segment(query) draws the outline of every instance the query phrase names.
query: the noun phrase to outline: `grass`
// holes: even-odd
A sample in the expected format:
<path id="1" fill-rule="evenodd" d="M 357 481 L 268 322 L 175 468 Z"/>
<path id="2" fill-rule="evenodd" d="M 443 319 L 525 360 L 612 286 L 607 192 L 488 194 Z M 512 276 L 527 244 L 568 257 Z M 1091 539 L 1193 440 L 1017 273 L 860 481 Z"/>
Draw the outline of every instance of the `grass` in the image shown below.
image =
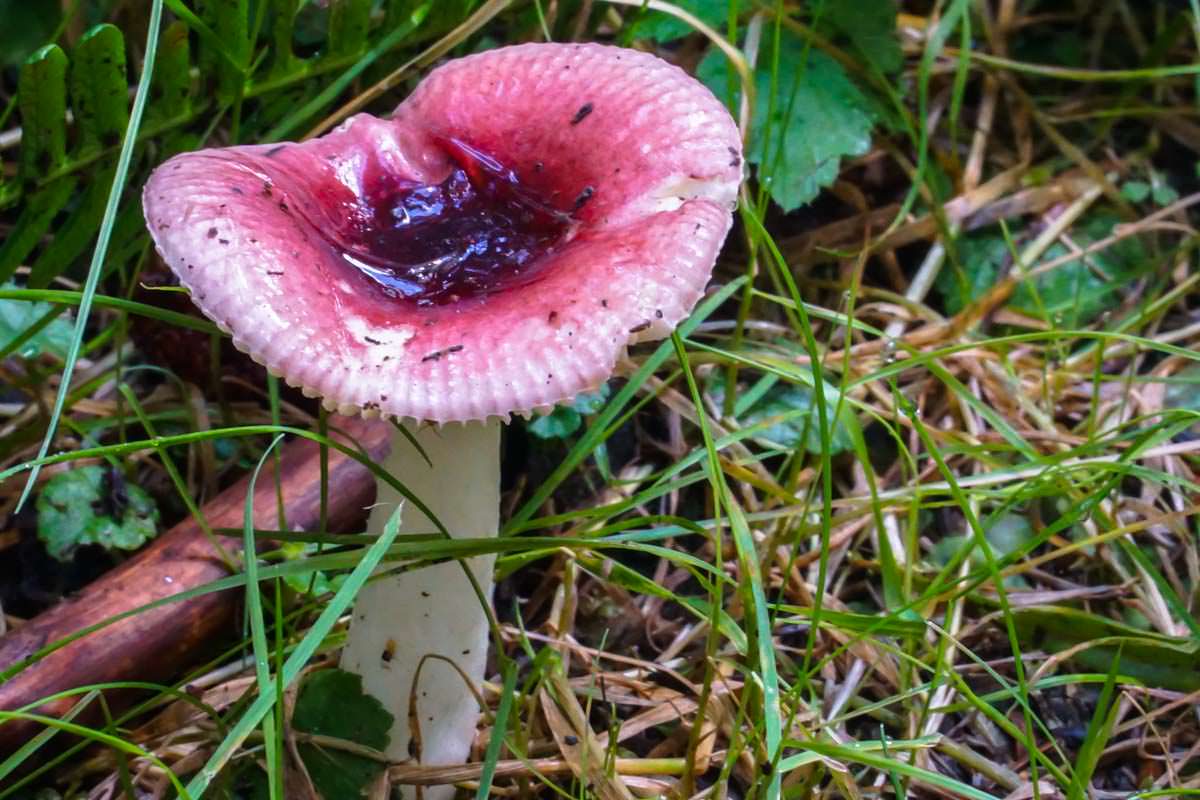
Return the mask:
<path id="1" fill-rule="evenodd" d="M 87 115 L 48 133 L 28 121 L 57 120 L 112 75 L 70 76 L 52 49 L 0 36 L 0 52 L 25 48 L 0 77 L 1 141 L 21 144 L 0 152 L 0 274 L 17 280 L 0 288 L 0 551 L 0 601 L 12 629 L 126 556 L 90 548 L 62 566 L 39 551 L 35 500 L 49 479 L 82 464 L 105 463 L 155 496 L 166 524 L 181 520 L 242 474 L 274 482 L 275 442 L 303 438 L 364 458 L 327 434 L 334 420 L 222 352 L 221 335 L 161 281 L 138 211 L 138 186 L 171 151 L 323 132 L 359 109 L 386 113 L 438 58 L 520 41 L 587 39 L 653 48 L 703 77 L 729 103 L 753 154 L 735 228 L 714 273 L 713 290 L 671 340 L 632 350 L 604 405 L 563 436 L 536 436 L 523 421 L 509 427 L 503 535 L 492 541 L 282 530 L 227 529 L 213 532 L 275 543 L 225 578 L 179 597 L 234 589 L 246 598 L 246 621 L 233 641 L 209 641 L 173 686 L 129 677 L 65 692 L 75 707 L 59 720 L 38 710 L 46 696 L 0 712 L 0 726 L 35 720 L 43 731 L 0 762 L 0 797 L 298 797 L 297 741 L 376 764 L 395 785 L 455 782 L 477 796 L 1006 797 L 1126 798 L 1200 796 L 1200 560 L 1196 530 L 1200 444 L 1195 205 L 1200 202 L 1196 2 L 863 2 L 848 16 L 833 2 L 386 2 L 363 31 L 338 25 L 357 3 L 305 4 L 293 22 L 284 3 L 154 1 L 148 26 L 124 3 L 80 2 L 44 22 L 68 58 L 106 45 L 87 26 L 112 22 L 122 31 L 132 103 L 117 141 Z M 296 692 L 306 672 L 334 664 L 354 596 L 379 563 L 403 569 L 486 552 L 497 554 L 499 640 L 477 749 L 467 766 L 386 765 L 373 749 L 292 728 Z M 109 176 L 105 207 L 71 201 L 82 181 Z M 0 681 L 35 668 L 62 640 L 0 667 Z M 186 334 L 200 355 L 187 360 L 154 342 Z"/>

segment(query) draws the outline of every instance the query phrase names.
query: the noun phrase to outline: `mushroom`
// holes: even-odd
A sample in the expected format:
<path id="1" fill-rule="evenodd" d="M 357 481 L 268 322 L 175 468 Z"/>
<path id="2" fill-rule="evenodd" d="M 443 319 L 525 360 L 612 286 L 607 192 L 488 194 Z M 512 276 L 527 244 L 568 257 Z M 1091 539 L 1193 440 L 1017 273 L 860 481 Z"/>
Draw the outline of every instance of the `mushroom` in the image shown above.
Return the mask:
<path id="1" fill-rule="evenodd" d="M 253 358 L 335 411 L 402 419 L 430 458 L 431 467 L 400 437 L 384 467 L 426 503 L 452 536 L 490 537 L 498 530 L 500 424 L 599 387 L 630 343 L 666 337 L 700 299 L 731 221 L 743 167 L 738 129 L 718 99 L 685 72 L 647 53 L 594 44 L 526 44 L 466 56 L 433 70 L 387 121 L 358 114 L 324 137 L 305 142 L 212 149 L 176 156 L 155 170 L 143 192 L 147 221 L 159 252 L 201 309 Z M 373 581 L 358 597 L 342 661 L 396 716 L 388 756 L 400 760 L 410 757 L 408 703 L 417 664 L 431 652 L 454 662 L 475 682 L 483 676 L 488 636 L 487 617 L 460 564 L 451 562 Z M 414 692 L 422 763 L 461 763 L 472 740 L 479 710 L 461 675 L 445 661 L 426 659 Z M 384 485 L 369 525 L 379 531 L 399 497 Z M 492 557 L 467 561 L 484 592 L 490 593 Z M 433 523 L 409 509 L 401 530 L 428 532 Z"/>

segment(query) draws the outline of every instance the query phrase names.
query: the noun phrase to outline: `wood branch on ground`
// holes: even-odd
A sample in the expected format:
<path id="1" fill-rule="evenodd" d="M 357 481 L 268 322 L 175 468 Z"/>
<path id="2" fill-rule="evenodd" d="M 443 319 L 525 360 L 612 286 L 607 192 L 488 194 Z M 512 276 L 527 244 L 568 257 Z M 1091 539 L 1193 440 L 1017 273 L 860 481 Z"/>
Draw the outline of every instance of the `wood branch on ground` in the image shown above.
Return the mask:
<path id="1" fill-rule="evenodd" d="M 188 518 L 157 539 L 154 543 L 77 594 L 0 637 L 0 669 L 11 669 L 59 640 L 111 619 L 126 616 L 35 660 L 0 686 L 0 710 L 16 710 L 55 694 L 81 686 L 123 680 L 152 681 L 170 679 L 191 662 L 207 657 L 206 645 L 221 634 L 239 635 L 235 614 L 244 593 L 239 589 L 208 593 L 149 609 L 142 607 L 208 584 L 231 574 L 225 558 L 241 559 L 243 541 L 238 537 L 210 537 L 195 519 Z M 300 439 L 283 446 L 279 467 L 280 483 L 286 519 L 291 529 L 310 531 L 319 528 L 321 513 L 321 447 L 312 440 Z M 327 527 L 333 532 L 361 520 L 374 495 L 375 481 L 368 468 L 332 447 L 328 451 Z M 202 507 L 203 515 L 211 529 L 242 527 L 248 475 Z M 390 443 L 390 424 L 342 418 L 335 427 L 343 430 L 340 440 L 359 447 L 374 460 L 382 459 Z M 266 468 L 254 488 L 254 525 L 260 529 L 275 529 L 279 519 L 275 482 Z M 9 752 L 29 740 L 42 726 L 33 723 L 9 722 L 0 726 L 0 752 Z M 35 713 L 61 717 L 80 699 L 76 695 L 38 706 Z"/>

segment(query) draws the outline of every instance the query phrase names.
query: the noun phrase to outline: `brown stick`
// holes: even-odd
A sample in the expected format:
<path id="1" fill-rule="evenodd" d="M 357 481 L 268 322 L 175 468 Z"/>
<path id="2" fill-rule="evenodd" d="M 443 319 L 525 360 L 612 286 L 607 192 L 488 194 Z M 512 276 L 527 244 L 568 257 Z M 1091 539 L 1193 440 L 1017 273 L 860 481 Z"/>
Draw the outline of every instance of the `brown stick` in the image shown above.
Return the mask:
<path id="1" fill-rule="evenodd" d="M 167 681 L 204 651 L 203 645 L 219 633 L 237 635 L 234 616 L 244 592 L 232 590 L 207 594 L 135 614 L 92 633 L 44 657 L 0 685 L 0 710 L 14 710 L 53 694 L 79 686 L 119 680 Z M 193 518 L 183 521 L 125 563 L 88 585 L 77 596 L 62 602 L 0 638 L 0 670 L 9 668 L 46 646 L 84 628 L 152 602 L 224 578 L 230 573 L 213 544 Z M 314 442 L 302 438 L 283 447 L 280 474 L 288 526 L 294 530 L 314 530 L 320 523 L 320 450 Z M 328 527 L 335 531 L 360 518 L 374 498 L 375 481 L 365 466 L 331 448 L 328 457 Z M 203 506 L 204 515 L 212 528 L 242 528 L 248 476 Z M 386 455 L 391 441 L 390 424 L 338 418 L 336 425 L 378 461 Z M 254 523 L 257 528 L 274 529 L 279 525 L 274 481 L 266 469 L 255 486 Z M 9 752 L 29 740 L 40 726 L 17 721 L 0 724 L 0 752 Z M 61 716 L 78 700 L 78 696 L 41 706 L 37 713 Z M 219 537 L 225 552 L 235 557 L 243 551 L 239 537 Z"/>

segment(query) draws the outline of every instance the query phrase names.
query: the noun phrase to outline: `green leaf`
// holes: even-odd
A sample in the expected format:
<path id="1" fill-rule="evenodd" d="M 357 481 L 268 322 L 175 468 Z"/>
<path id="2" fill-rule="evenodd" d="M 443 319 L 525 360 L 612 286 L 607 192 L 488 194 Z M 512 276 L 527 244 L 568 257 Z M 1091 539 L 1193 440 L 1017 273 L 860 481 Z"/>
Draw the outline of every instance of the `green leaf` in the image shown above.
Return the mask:
<path id="1" fill-rule="evenodd" d="M 1116 307 L 1122 301 L 1131 282 L 1144 274 L 1152 264 L 1139 238 L 1129 237 L 1085 258 L 1071 262 L 1019 284 L 1009 304 L 1021 312 L 1070 328 L 1086 324 L 1103 312 Z M 1110 235 L 1121 220 L 1113 214 L 1102 212 L 1091 216 L 1073 229 L 1072 233 L 1077 245 L 1084 248 Z M 1070 251 L 1063 245 L 1055 244 L 1047 250 L 1043 259 L 1048 261 L 1068 255 Z"/>
<path id="2" fill-rule="evenodd" d="M 1163 407 L 1167 409 L 1177 409 L 1195 411 L 1200 411 L 1200 364 L 1193 363 L 1175 373 L 1165 390 Z"/>
<path id="3" fill-rule="evenodd" d="M 329 105 L 366 70 L 380 58 L 386 55 L 418 29 L 432 8 L 433 0 L 427 0 L 417 7 L 409 18 L 388 27 L 388 32 L 335 79 L 327 84 L 320 92 L 298 107 L 293 102 L 279 109 L 276 119 L 286 113 L 285 117 L 262 136 L 264 141 L 278 141 L 284 139 L 301 124 Z M 270 116 L 275 110 L 264 104 L 265 113 Z M 280 93 L 280 97 L 287 93 Z"/>
<path id="4" fill-rule="evenodd" d="M 872 131 L 879 117 L 875 104 L 864 95 L 836 61 L 787 32 L 782 35 L 775 86 L 771 83 L 774 57 L 773 46 L 765 46 L 755 73 L 756 101 L 747 159 L 757 167 L 759 181 L 768 188 L 771 196 L 786 212 L 794 210 L 814 199 L 822 188 L 836 181 L 842 157 L 866 154 L 871 145 Z M 739 97 L 729 95 L 731 84 L 729 62 L 719 50 L 713 47 L 697 69 L 697 76 L 732 108 L 736 108 Z"/>
<path id="5" fill-rule="evenodd" d="M 331 6 L 328 43 L 328 56 L 333 57 L 345 56 L 359 52 L 365 45 L 368 33 L 372 0 L 342 0 Z"/>
<path id="6" fill-rule="evenodd" d="M 1131 236 L 1083 259 L 1070 262 L 1021 283 L 1014 290 L 1009 306 L 1022 313 L 1066 327 L 1085 325 L 1103 312 L 1119 305 L 1130 282 L 1145 274 L 1152 264 L 1140 240 Z M 984 295 L 1011 262 L 1012 252 L 1003 236 L 996 232 L 971 234 L 958 240 L 958 263 L 947 264 L 936 280 L 935 287 L 944 299 L 946 313 L 954 314 Z M 1070 233 L 1079 247 L 1084 248 L 1110 235 L 1120 220 L 1109 212 L 1100 212 L 1077 224 Z M 1069 250 L 1056 243 L 1045 252 L 1043 262 L 1066 256 Z"/>
<path id="7" fill-rule="evenodd" d="M 823 23 L 849 42 L 851 48 L 866 62 L 882 73 L 889 74 L 898 71 L 903 64 L 903 54 L 896 31 L 897 5 L 895 0 L 859 0 L 855 2 L 834 0 L 825 3 L 821 19 Z"/>
<path id="8" fill-rule="evenodd" d="M 362 554 L 342 587 L 324 606 L 317 619 L 291 651 L 283 667 L 280 686 L 285 688 L 298 678 L 308 661 L 315 653 L 371 574 L 398 535 L 402 506 L 392 513 L 382 533 Z M 186 788 L 187 795 L 200 798 L 254 729 L 271 710 L 280 698 L 278 693 L 272 692 L 258 695 L 212 752 L 203 768 L 197 772 Z"/>
<path id="9" fill-rule="evenodd" d="M 1152 197 L 1155 203 L 1160 206 L 1166 206 L 1176 202 L 1179 198 L 1178 192 L 1171 186 L 1164 182 L 1157 182 L 1154 187 L 1152 193 Z"/>
<path id="10" fill-rule="evenodd" d="M 850 633 L 877 636 L 891 636 L 902 638 L 922 635 L 926 629 L 924 621 L 916 616 L 907 617 L 899 615 L 889 617 L 881 615 L 878 611 L 867 613 L 843 612 L 821 609 L 819 617 L 822 626 L 838 629 Z M 780 604 L 778 610 L 794 615 L 794 618 L 780 618 L 778 622 L 801 622 L 808 623 L 813 618 L 813 609 L 794 605 Z"/>
<path id="11" fill-rule="evenodd" d="M 499 706 L 496 711 L 491 734 L 487 745 L 475 800 L 489 800 L 495 767 L 503 751 L 510 713 L 517 695 L 516 684 L 518 672 L 515 662 L 505 659 L 502 664 L 503 683 L 501 689 Z"/>
<path id="12" fill-rule="evenodd" d="M 125 185 L 150 87 L 157 50 L 164 0 L 152 0 L 147 28 L 147 37 L 142 74 L 136 89 L 129 122 L 117 157 L 115 174 L 80 298 L 74 335 L 63 366 L 60 384 L 48 416 L 45 432 L 37 452 L 38 461 L 46 456 L 55 437 L 60 418 L 67 403 L 68 395 L 99 281 L 106 261 L 123 189 Z M 17 504 L 18 509 L 23 506 L 35 486 L 41 465 L 37 462 L 29 472 Z"/>
<path id="13" fill-rule="evenodd" d="M 42 302 L 31 302 L 12 299 L 0 299 L 0 351 L 6 351 L 13 342 L 53 309 L 53 304 Z M 16 354 L 25 358 L 33 358 L 45 351 L 61 358 L 65 356 L 73 334 L 73 326 L 65 316 L 58 316 L 22 344 Z M 0 288 L 7 289 L 17 288 L 11 283 L 7 283 Z"/>
<path id="14" fill-rule="evenodd" d="M 128 123 L 128 85 L 126 73 L 124 37 L 118 28 L 110 24 L 102 24 L 88 31 L 74 50 L 71 72 L 71 90 L 75 115 L 81 135 L 76 150 L 77 154 L 86 154 L 105 148 L 112 148 L 119 144 Z"/>
<path id="15" fill-rule="evenodd" d="M 631 35 L 635 38 L 647 39 L 662 43 L 678 40 L 694 32 L 694 28 L 684 21 L 664 12 L 648 10 L 634 21 Z M 711 27 L 720 30 L 729 16 L 729 5 L 727 0 L 674 0 L 673 5 L 689 12 Z"/>
<path id="16" fill-rule="evenodd" d="M 387 748 L 393 717 L 378 700 L 363 691 L 361 677 L 338 668 L 314 672 L 305 680 L 298 697 L 292 721 L 294 730 L 350 741 L 382 752 Z M 384 763 L 343 750 L 302 742 L 297 747 L 315 787 L 326 800 L 346 800 L 362 797 L 365 788 L 384 768 Z"/>
<path id="17" fill-rule="evenodd" d="M 939 273 L 934 284 L 935 290 L 943 297 L 945 314 L 956 314 L 982 296 L 997 282 L 1001 266 L 1006 261 L 1010 252 L 1007 242 L 999 235 L 975 235 L 962 237 L 957 243 L 958 258 L 949 262 Z"/>
<path id="18" fill-rule="evenodd" d="M 984 534 L 996 558 L 1002 558 L 1022 548 L 1034 539 L 1035 533 L 1026 515 L 1014 513 L 1005 513 L 996 518 L 983 520 L 985 526 Z M 966 547 L 971 548 L 967 558 L 973 567 L 982 567 L 987 561 L 977 546 L 974 536 L 968 535 L 945 536 L 936 542 L 930 552 L 930 560 L 944 568 Z M 1004 579 L 1004 586 L 1009 589 L 1027 589 L 1027 583 L 1019 576 L 1010 576 Z"/>
<path id="19" fill-rule="evenodd" d="M 153 499 L 139 487 L 127 483 L 119 472 L 101 465 L 90 465 L 56 475 L 46 483 L 37 501 L 38 521 L 38 535 L 51 556 L 62 561 L 70 559 L 78 545 L 98 544 L 108 549 L 134 550 L 155 536 L 159 519 L 159 512 Z"/>
<path id="20" fill-rule="evenodd" d="M 1130 180 L 1123 184 L 1121 188 L 1121 195 L 1127 200 L 1133 203 L 1140 203 L 1150 196 L 1151 190 L 1150 184 L 1144 181 L 1138 180 Z"/>
<path id="21" fill-rule="evenodd" d="M 310 574 L 298 573 L 287 573 L 283 579 L 286 585 L 298 594 L 318 597 L 335 592 L 345 583 L 346 574 L 334 574 L 332 577 L 324 571 L 316 571 Z M 301 560 L 311 554 L 320 553 L 320 545 L 309 542 L 288 542 L 281 545 L 281 551 L 285 559 L 290 561 Z"/>
<path id="22" fill-rule="evenodd" d="M 66 157 L 66 82 L 67 56 L 57 45 L 49 45 L 38 50 L 27 59 L 20 72 L 18 84 L 19 105 L 24 133 L 21 152 L 21 174 L 23 179 L 31 182 L 43 177 L 49 172 L 62 165 Z"/>
<path id="23" fill-rule="evenodd" d="M 65 221 L 56 227 L 53 238 L 34 262 L 26 284 L 28 288 L 39 289 L 47 287 L 54 278 L 65 271 L 90 245 L 100 225 L 112 180 L 115 174 L 115 164 L 109 162 L 94 173 L 76 204 Z"/>
<path id="24" fill-rule="evenodd" d="M 275 76 L 284 75 L 294 72 L 299 62 L 293 51 L 293 34 L 296 18 L 299 8 L 299 0 L 272 0 L 271 7 L 273 23 L 272 36 L 273 48 L 270 75 Z"/>
<path id="25" fill-rule="evenodd" d="M 528 424 L 528 430 L 535 436 L 544 440 L 565 438 L 579 429 L 582 424 L 582 417 L 577 411 L 569 406 L 560 405 L 554 408 L 550 413 L 537 417 Z"/>
<path id="26" fill-rule="evenodd" d="M 453 28 L 464 21 L 479 3 L 479 0 L 436 0 L 432 7 L 423 27 L 426 36 L 435 37 Z M 413 13 L 420 7 L 424 0 L 386 0 L 385 25 L 389 30 L 391 26 L 402 24 L 404 20 L 411 19 Z"/>
<path id="27" fill-rule="evenodd" d="M 574 433 L 581 427 L 583 415 L 596 413 L 602 409 L 609 396 L 609 389 L 607 383 L 594 392 L 586 392 L 579 395 L 570 403 L 558 405 L 549 413 L 532 420 L 528 425 L 529 432 L 541 439 L 555 439 L 564 438 Z"/>
<path id="28" fill-rule="evenodd" d="M 985 537 L 992 548 L 996 557 L 1001 558 L 1008 556 L 1029 544 L 1035 537 L 1035 533 L 1029 519 L 1024 514 L 1012 513 L 1007 513 L 993 519 L 985 520 Z"/>
<path id="29" fill-rule="evenodd" d="M 209 26 L 215 35 L 215 41 L 201 40 L 202 67 L 207 67 L 209 72 L 216 71 L 218 91 L 222 99 L 232 101 L 244 88 L 244 75 L 242 69 L 248 64 L 250 47 L 249 37 L 248 0 L 203 0 L 201 17 Z"/>
<path id="30" fill-rule="evenodd" d="M 0 244 L 0 281 L 7 281 L 48 232 L 55 218 L 71 199 L 77 182 L 75 178 L 68 176 L 53 181 L 29 197 L 17 221 Z"/>
<path id="31" fill-rule="evenodd" d="M 1049 652 L 1061 652 L 1085 643 L 1087 647 L 1074 651 L 1072 662 L 1096 671 L 1108 671 L 1115 659 L 1119 659 L 1118 673 L 1144 681 L 1147 685 L 1187 692 L 1200 691 L 1200 643 L 1194 640 L 1149 633 L 1095 614 L 1059 606 L 1040 606 L 1012 610 L 1022 648 L 1039 649 Z"/>
<path id="32" fill-rule="evenodd" d="M 783 382 L 776 375 L 768 375 L 752 388 L 740 396 L 735 406 L 735 416 L 742 429 L 768 422 L 767 427 L 754 435 L 755 440 L 768 447 L 794 449 L 802 446 L 810 453 L 819 454 L 822 448 L 815 394 L 812 388 L 802 383 Z M 836 387 L 826 382 L 826 405 L 830 414 L 830 455 L 846 451 L 854 445 L 849 430 L 854 423 L 853 412 L 848 403 L 840 401 L 840 414 L 833 416 L 833 409 L 839 405 L 840 393 Z M 708 376 L 706 391 L 718 406 L 724 405 L 724 375 L 714 372 Z"/>
<path id="33" fill-rule="evenodd" d="M 159 53 L 152 81 L 152 95 L 154 99 L 147 111 L 147 118 L 157 121 L 166 120 L 185 115 L 191 108 L 190 49 L 187 26 L 182 20 L 176 20 L 164 30 L 160 38 Z"/>

